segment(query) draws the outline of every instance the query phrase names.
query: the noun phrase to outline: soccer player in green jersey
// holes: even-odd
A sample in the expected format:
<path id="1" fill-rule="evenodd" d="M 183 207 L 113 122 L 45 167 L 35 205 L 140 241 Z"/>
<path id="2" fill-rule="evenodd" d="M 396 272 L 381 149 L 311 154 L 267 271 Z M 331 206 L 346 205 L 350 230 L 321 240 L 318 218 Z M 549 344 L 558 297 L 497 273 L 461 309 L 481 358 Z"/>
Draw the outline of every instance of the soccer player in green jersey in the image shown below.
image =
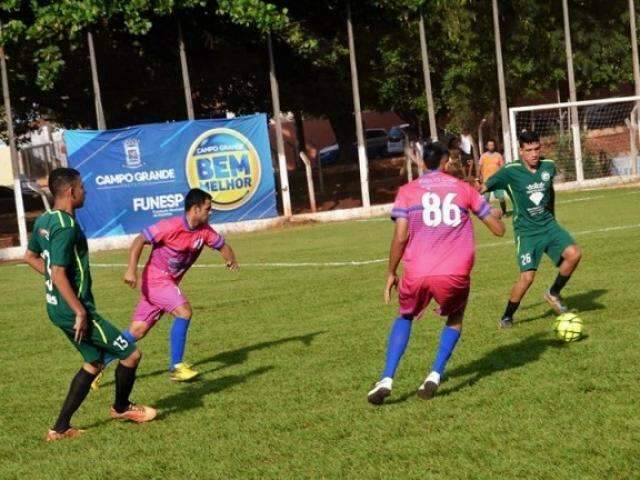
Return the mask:
<path id="1" fill-rule="evenodd" d="M 558 315 L 568 311 L 560 293 L 579 264 L 581 257 L 581 250 L 569 233 L 559 225 L 555 218 L 553 180 L 556 173 L 555 161 L 541 158 L 541 153 L 539 135 L 533 131 L 523 131 L 519 137 L 519 146 L 520 160 L 506 165 L 488 179 L 483 188 L 483 193 L 501 189 L 506 190 L 512 201 L 514 209 L 513 222 L 516 246 L 516 258 L 520 271 L 519 279 L 512 288 L 508 304 L 500 322 L 502 329 L 513 326 L 513 316 L 519 306 L 522 299 L 533 282 L 543 254 L 545 252 L 559 269 L 556 280 L 544 295 L 545 299 Z"/>
<path id="2" fill-rule="evenodd" d="M 97 313 L 91 287 L 87 240 L 75 217 L 75 210 L 83 206 L 85 193 L 79 171 L 67 168 L 60 168 L 52 171 L 49 177 L 49 188 L 55 199 L 53 210 L 42 215 L 37 219 L 25 255 L 25 261 L 45 279 L 46 310 L 50 319 L 68 338 L 84 359 L 84 363 L 73 379 L 56 423 L 46 436 L 45 441 L 53 441 L 77 436 L 85 432 L 70 426 L 71 417 L 81 405 L 89 391 L 92 382 L 101 368 L 104 355 L 109 354 L 121 360 L 115 372 L 115 401 L 110 410 L 110 416 L 115 419 L 130 420 L 140 423 L 152 420 L 156 415 L 156 409 L 130 402 L 129 397 L 134 385 L 136 370 L 142 356 L 135 343 L 129 342 L 121 336 L 120 331 Z"/>

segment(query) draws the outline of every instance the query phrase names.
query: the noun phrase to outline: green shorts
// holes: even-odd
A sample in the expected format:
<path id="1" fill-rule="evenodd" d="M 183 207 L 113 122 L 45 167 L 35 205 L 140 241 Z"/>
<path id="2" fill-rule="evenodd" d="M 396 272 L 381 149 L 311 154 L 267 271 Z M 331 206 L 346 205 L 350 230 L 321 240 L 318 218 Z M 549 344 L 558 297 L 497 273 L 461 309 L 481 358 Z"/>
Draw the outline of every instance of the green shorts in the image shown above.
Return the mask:
<path id="1" fill-rule="evenodd" d="M 86 363 L 103 362 L 105 354 L 108 354 L 119 359 L 124 359 L 130 356 L 136 349 L 136 344 L 127 341 L 121 334 L 120 330 L 102 317 L 97 312 L 87 309 L 88 323 L 88 327 L 84 339 L 79 343 L 74 340 L 75 334 L 74 326 L 76 317 L 63 313 L 56 312 L 56 308 L 48 308 L 48 313 L 51 320 L 57 327 L 61 329 L 74 346 L 80 353 Z"/>
<path id="2" fill-rule="evenodd" d="M 562 254 L 566 248 L 576 243 L 572 236 L 563 228 L 558 225 L 555 225 L 550 228 L 538 234 L 516 234 L 516 259 L 521 272 L 532 270 L 537 270 L 544 252 L 545 252 L 557 267 L 562 261 Z"/>
<path id="3" fill-rule="evenodd" d="M 495 190 L 492 192 L 485 192 L 484 195 L 485 200 L 489 202 L 491 199 L 491 193 L 493 193 L 494 198 L 500 200 L 504 200 L 505 198 L 505 194 L 506 194 L 505 190 L 497 189 L 499 190 Z"/>

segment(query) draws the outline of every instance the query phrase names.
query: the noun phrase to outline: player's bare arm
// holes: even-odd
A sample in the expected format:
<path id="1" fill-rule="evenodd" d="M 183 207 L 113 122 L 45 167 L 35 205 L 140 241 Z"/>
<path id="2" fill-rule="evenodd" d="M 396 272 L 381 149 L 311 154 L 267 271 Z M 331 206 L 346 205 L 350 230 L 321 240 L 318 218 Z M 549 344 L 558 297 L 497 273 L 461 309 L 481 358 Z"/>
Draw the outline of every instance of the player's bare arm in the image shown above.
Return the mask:
<path id="1" fill-rule="evenodd" d="M 137 284 L 137 266 L 142 252 L 145 245 L 150 244 L 148 240 L 143 235 L 139 234 L 134 240 L 129 251 L 129 260 L 127 269 L 124 276 L 124 282 L 132 288 L 136 288 Z"/>
<path id="2" fill-rule="evenodd" d="M 390 248 L 388 267 L 388 274 L 384 294 L 384 300 L 386 304 L 389 304 L 391 300 L 391 291 L 398 283 L 397 268 L 403 256 L 409 237 L 408 220 L 404 218 L 398 218 L 395 223 L 395 228 L 393 237 Z"/>
<path id="3" fill-rule="evenodd" d="M 79 343 L 85 336 L 87 328 L 87 314 L 86 310 L 82 304 L 78 299 L 72 287 L 66 274 L 65 267 L 54 265 L 51 268 L 51 278 L 55 286 L 64 299 L 75 314 L 75 326 L 74 324 L 75 335 L 74 340 Z"/>
<path id="4" fill-rule="evenodd" d="M 486 227 L 490 230 L 493 235 L 500 237 L 504 236 L 505 230 L 505 226 L 501 219 L 502 214 L 499 209 L 492 208 L 491 213 L 482 220 Z"/>
<path id="5" fill-rule="evenodd" d="M 226 266 L 228 270 L 233 271 L 237 271 L 239 268 L 235 255 L 235 253 L 231 247 L 226 243 L 219 251 L 223 258 Z"/>
<path id="6" fill-rule="evenodd" d="M 32 251 L 27 249 L 24 256 L 24 261 L 32 268 L 37 272 L 43 276 L 45 272 L 45 268 L 44 261 L 40 256 L 40 255 Z"/>

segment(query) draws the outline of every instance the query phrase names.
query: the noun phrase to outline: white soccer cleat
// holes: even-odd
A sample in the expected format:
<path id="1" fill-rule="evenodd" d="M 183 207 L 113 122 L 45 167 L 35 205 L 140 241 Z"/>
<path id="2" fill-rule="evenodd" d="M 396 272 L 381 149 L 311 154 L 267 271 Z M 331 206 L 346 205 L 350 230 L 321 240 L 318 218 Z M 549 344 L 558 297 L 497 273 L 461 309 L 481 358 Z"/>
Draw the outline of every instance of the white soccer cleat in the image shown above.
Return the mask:
<path id="1" fill-rule="evenodd" d="M 393 379 L 390 377 L 385 377 L 379 381 L 375 384 L 373 389 L 368 393 L 367 398 L 368 402 L 374 405 L 382 405 L 385 398 L 391 394 Z"/>
<path id="2" fill-rule="evenodd" d="M 421 399 L 428 400 L 434 397 L 436 393 L 441 380 L 439 372 L 432 371 L 426 378 L 422 384 L 418 389 L 417 394 Z"/>

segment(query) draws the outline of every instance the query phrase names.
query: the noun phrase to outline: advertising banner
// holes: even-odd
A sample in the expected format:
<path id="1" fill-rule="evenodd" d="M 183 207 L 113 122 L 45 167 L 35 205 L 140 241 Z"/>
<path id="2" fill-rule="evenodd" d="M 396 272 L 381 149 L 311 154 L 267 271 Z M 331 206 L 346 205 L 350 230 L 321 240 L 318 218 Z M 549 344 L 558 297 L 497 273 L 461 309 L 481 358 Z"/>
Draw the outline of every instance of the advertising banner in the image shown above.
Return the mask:
<path id="1" fill-rule="evenodd" d="M 266 114 L 258 114 L 233 119 L 187 121 L 134 126 L 122 129 L 101 131 L 65 130 L 64 135 L 70 167 L 81 171 L 87 195 L 84 207 L 78 211 L 78 219 L 89 238 L 96 238 L 135 233 L 164 217 L 183 214 L 184 198 L 190 188 L 201 188 L 213 196 L 212 224 L 277 217 L 274 177 L 269 142 Z"/>

